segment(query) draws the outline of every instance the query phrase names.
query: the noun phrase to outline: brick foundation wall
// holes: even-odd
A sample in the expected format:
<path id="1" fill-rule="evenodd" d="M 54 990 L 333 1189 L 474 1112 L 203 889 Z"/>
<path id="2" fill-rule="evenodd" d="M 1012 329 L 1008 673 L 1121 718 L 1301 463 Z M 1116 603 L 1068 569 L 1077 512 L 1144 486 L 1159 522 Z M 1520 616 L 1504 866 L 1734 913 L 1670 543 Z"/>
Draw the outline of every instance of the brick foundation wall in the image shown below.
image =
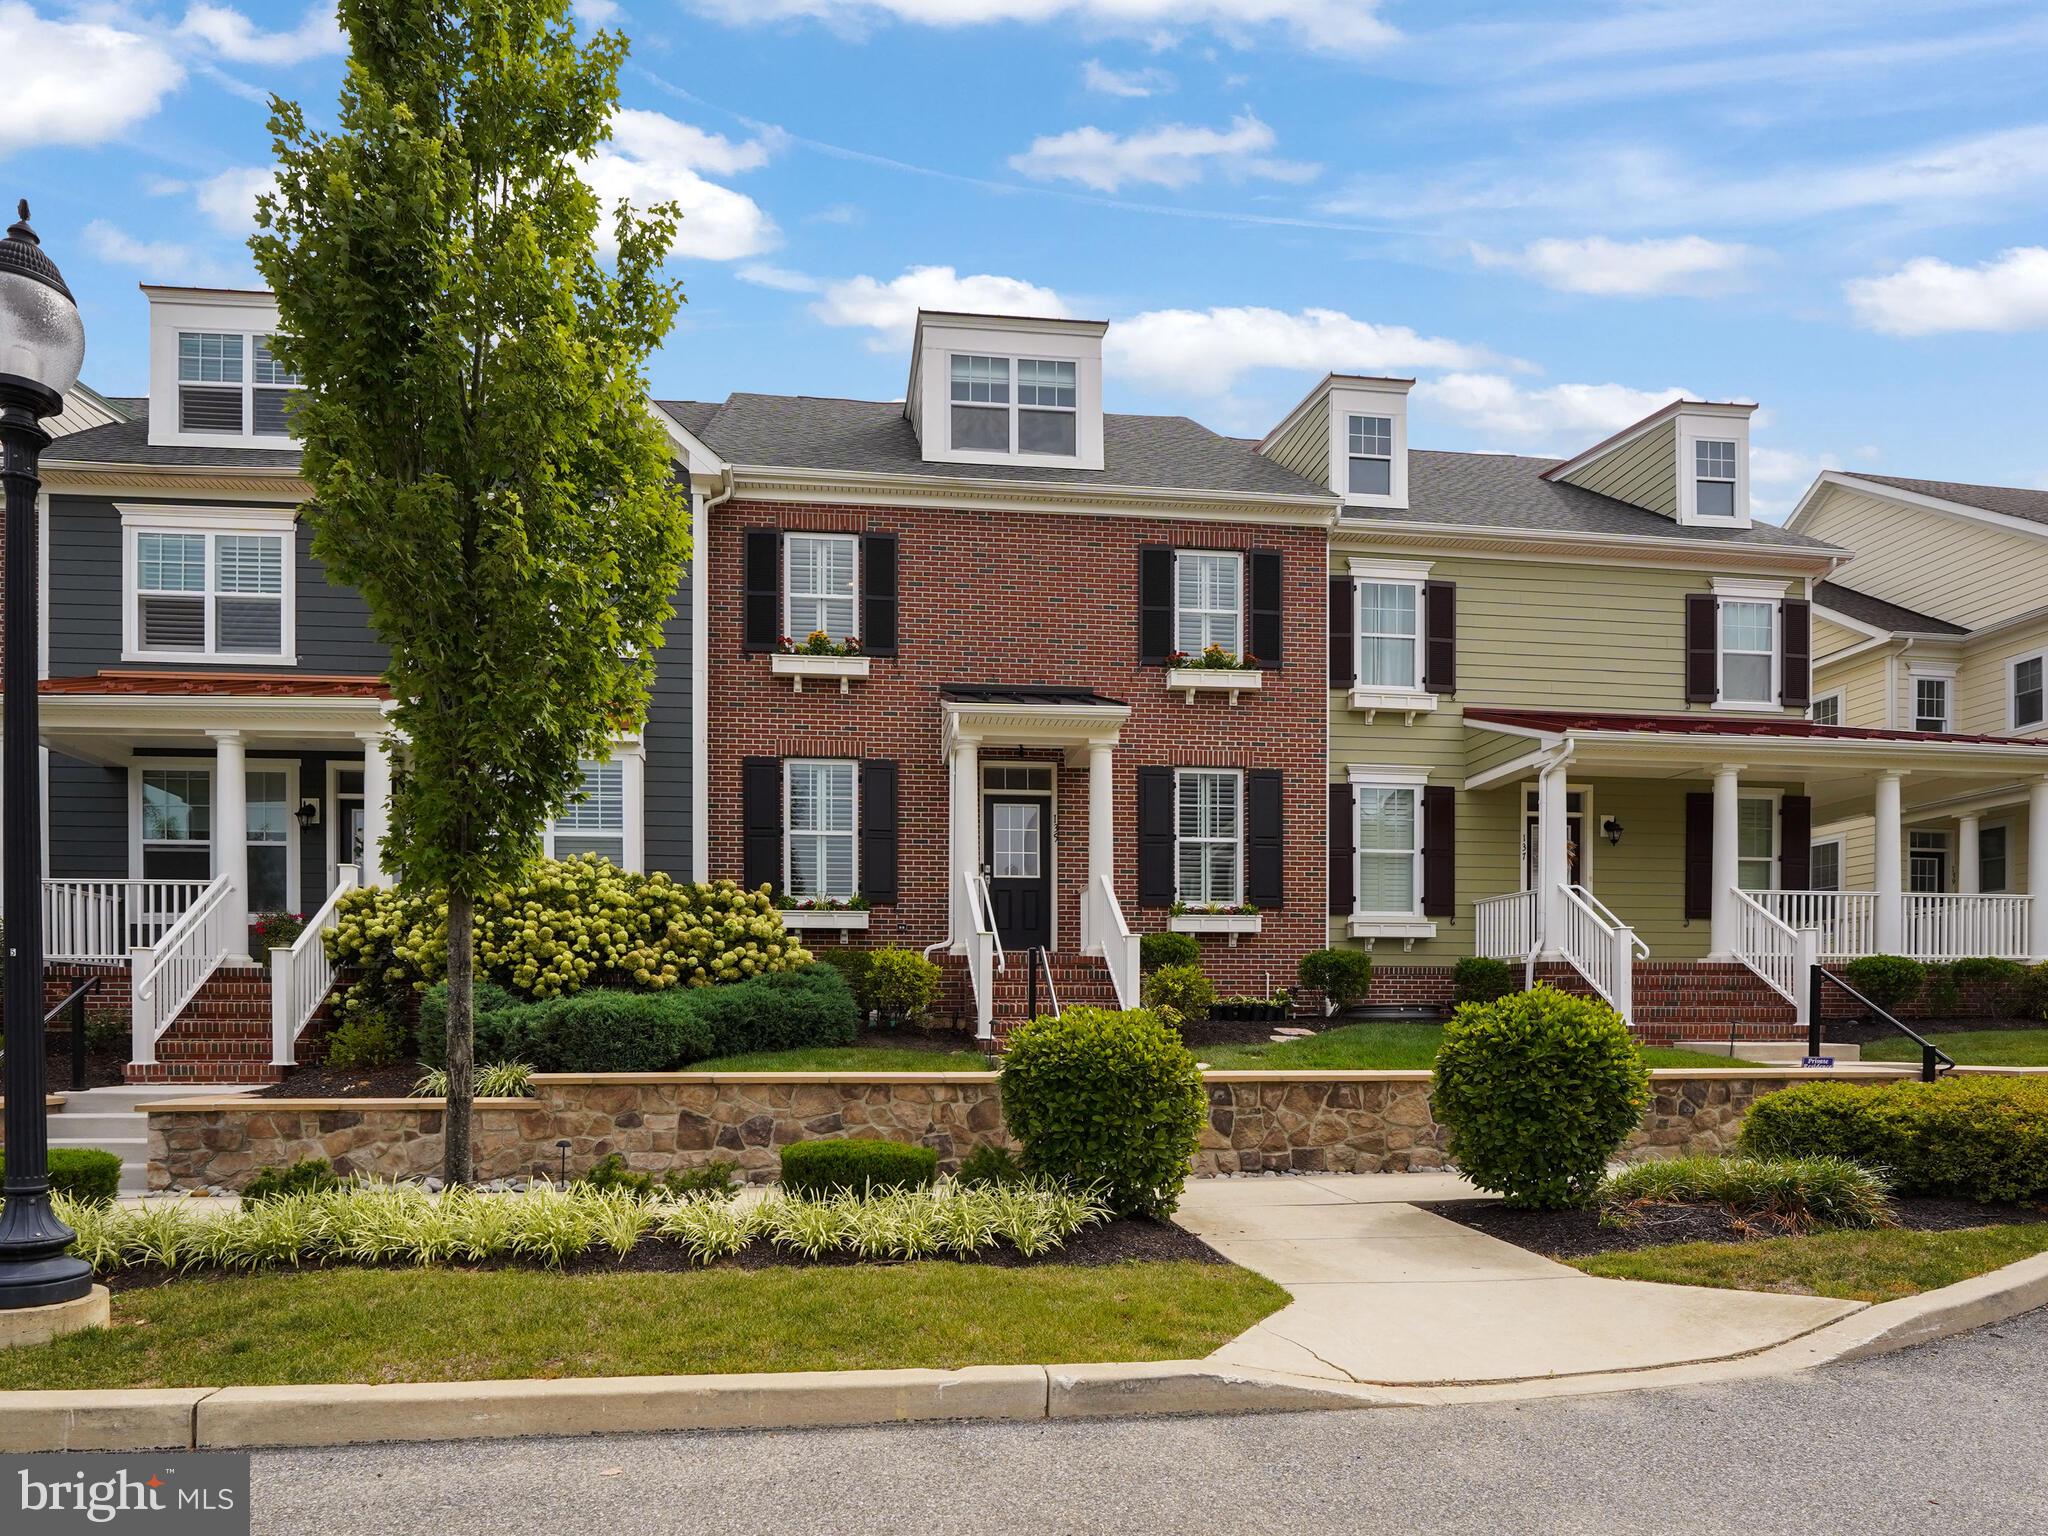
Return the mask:
<path id="1" fill-rule="evenodd" d="M 1895 1011 L 1897 1017 L 1907 1021 L 1940 1018 L 1980 1019 L 1994 1017 L 1995 1013 L 1990 1001 L 1991 988 L 1981 983 L 1957 984 L 1962 1000 L 1956 1008 L 1937 1012 L 1929 1006 L 1926 988 Z M 1824 988 L 1822 1011 L 1823 1019 L 1856 1019 L 1864 1017 L 1868 1010 L 1834 985 Z"/>
<path id="2" fill-rule="evenodd" d="M 1284 903 L 1266 908 L 1260 935 L 1202 937 L 1204 967 L 1226 993 L 1292 985 L 1299 956 L 1326 943 L 1326 548 L 1322 530 L 1097 515 L 812 506 L 737 501 L 719 510 L 708 531 L 710 695 L 710 874 L 742 877 L 741 764 L 746 757 L 887 758 L 898 763 L 901 825 L 898 902 L 873 909 L 864 943 L 924 947 L 948 931 L 948 791 L 938 688 L 957 683 L 1083 686 L 1131 706 L 1114 758 L 1118 897 L 1134 931 L 1164 930 L 1168 913 L 1137 906 L 1136 772 L 1140 766 L 1278 769 L 1284 776 Z M 871 676 L 845 693 L 811 682 L 801 694 L 770 674 L 770 657 L 743 651 L 744 530 L 761 529 L 896 534 L 899 542 L 899 655 L 873 658 Z M 1282 662 L 1234 707 L 1217 694 L 1198 695 L 1193 705 L 1166 691 L 1164 667 L 1139 665 L 1138 550 L 1147 543 L 1282 554 Z M 987 746 L 982 761 L 1055 761 L 1055 948 L 1075 949 L 1087 866 L 1088 774 L 1049 755 Z"/>
<path id="3" fill-rule="evenodd" d="M 932 1145 L 946 1171 L 981 1144 L 1010 1145 L 995 1074 L 966 1073 L 864 1078 L 836 1074 L 537 1076 L 535 1101 L 481 1101 L 473 1130 L 478 1178 L 558 1175 L 557 1139 L 568 1139 L 571 1175 L 616 1151 L 634 1168 L 654 1172 L 730 1159 L 755 1183 L 774 1179 L 781 1146 L 807 1138 L 870 1137 Z M 1263 1172 L 1392 1172 L 1443 1168 L 1444 1133 L 1431 1116 L 1427 1072 L 1224 1073 L 1208 1075 L 1209 1118 L 1191 1166 L 1195 1176 Z M 394 1179 L 439 1173 L 443 1114 L 437 1100 L 195 1101 L 149 1111 L 150 1179 L 152 1189 L 239 1188 L 260 1167 L 325 1156 L 339 1171 Z M 1827 1072 L 1746 1070 L 1655 1073 L 1651 1108 L 1623 1156 L 1642 1159 L 1729 1151 L 1748 1105 L 1764 1094 Z"/>
<path id="4" fill-rule="evenodd" d="M 1366 1002 L 1367 1006 L 1433 1007 L 1448 1012 L 1453 1004 L 1453 972 L 1451 966 L 1417 965 L 1374 965 Z"/>

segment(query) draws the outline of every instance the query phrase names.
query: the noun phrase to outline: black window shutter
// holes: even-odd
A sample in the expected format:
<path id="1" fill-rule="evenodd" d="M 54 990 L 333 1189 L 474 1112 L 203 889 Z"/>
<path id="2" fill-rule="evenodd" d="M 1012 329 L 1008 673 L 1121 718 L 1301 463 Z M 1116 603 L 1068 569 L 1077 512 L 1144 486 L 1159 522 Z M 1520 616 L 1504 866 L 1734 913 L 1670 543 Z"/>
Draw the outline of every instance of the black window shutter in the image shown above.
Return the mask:
<path id="1" fill-rule="evenodd" d="M 1329 637 L 1329 682 L 1331 687 L 1350 688 L 1356 677 L 1356 650 L 1354 640 L 1354 588 L 1350 579 L 1332 577 L 1328 583 Z"/>
<path id="2" fill-rule="evenodd" d="M 1712 593 L 1694 593 L 1686 595 L 1686 652 L 1685 695 L 1687 702 L 1714 703 L 1718 695 L 1718 600 Z"/>
<path id="3" fill-rule="evenodd" d="M 1355 823 L 1353 791 L 1349 783 L 1333 783 L 1328 786 L 1329 832 L 1328 910 L 1331 915 L 1350 915 L 1355 903 L 1354 857 L 1355 853 Z"/>
<path id="4" fill-rule="evenodd" d="M 1245 823 L 1247 834 L 1245 900 L 1261 908 L 1278 910 L 1284 907 L 1284 797 L 1282 772 L 1275 770 L 1253 770 L 1245 775 L 1246 808 Z"/>
<path id="5" fill-rule="evenodd" d="M 781 614 L 781 542 L 779 532 L 771 528 L 745 529 L 744 562 L 744 649 L 751 652 L 775 650 L 780 636 Z"/>
<path id="6" fill-rule="evenodd" d="M 1280 668 L 1282 655 L 1282 600 L 1283 576 L 1282 555 L 1277 551 L 1254 549 L 1248 555 L 1249 614 L 1248 649 L 1263 669 Z"/>
<path id="7" fill-rule="evenodd" d="M 1684 916 L 1688 919 L 1711 919 L 1713 912 L 1713 795 L 1709 792 L 1688 792 L 1685 797 Z"/>
<path id="8" fill-rule="evenodd" d="M 1429 917 L 1455 917 L 1456 790 L 1448 785 L 1427 785 L 1422 790 L 1423 839 L 1423 914 Z"/>
<path id="9" fill-rule="evenodd" d="M 782 770 L 780 761 L 773 758 L 746 758 L 742 767 L 743 885 L 753 891 L 765 884 L 780 888 L 782 876 L 783 831 Z"/>
<path id="10" fill-rule="evenodd" d="M 873 905 L 893 905 L 898 901 L 899 823 L 898 764 L 892 760 L 863 760 L 860 766 L 860 892 Z"/>
<path id="11" fill-rule="evenodd" d="M 869 534 L 862 537 L 862 628 L 860 636 L 863 651 L 870 655 L 895 656 L 898 644 L 898 540 L 895 534 Z"/>
<path id="12" fill-rule="evenodd" d="M 1165 665 L 1173 650 L 1173 549 L 1165 545 L 1142 545 L 1139 550 L 1140 661 L 1145 665 Z"/>
<path id="13" fill-rule="evenodd" d="M 1780 861 L 1779 882 L 1782 888 L 1789 890 L 1807 890 L 1811 882 L 1812 804 L 1809 796 L 1785 794 L 1780 801 Z"/>
<path id="14" fill-rule="evenodd" d="M 1146 908 L 1168 908 L 1174 900 L 1176 882 L 1174 868 L 1175 840 L 1175 782 L 1172 768 L 1141 767 L 1137 770 L 1139 905 Z"/>
<path id="15" fill-rule="evenodd" d="M 1435 694 L 1454 694 L 1457 687 L 1457 620 L 1455 583 L 1445 581 L 1429 581 L 1424 584 L 1424 623 L 1425 643 L 1423 685 L 1426 691 Z"/>
<path id="16" fill-rule="evenodd" d="M 1811 634 L 1811 603 L 1802 599 L 1789 599 L 1782 602 L 1783 656 L 1783 682 L 1780 701 L 1787 708 L 1806 709 L 1811 702 L 1812 647 Z"/>

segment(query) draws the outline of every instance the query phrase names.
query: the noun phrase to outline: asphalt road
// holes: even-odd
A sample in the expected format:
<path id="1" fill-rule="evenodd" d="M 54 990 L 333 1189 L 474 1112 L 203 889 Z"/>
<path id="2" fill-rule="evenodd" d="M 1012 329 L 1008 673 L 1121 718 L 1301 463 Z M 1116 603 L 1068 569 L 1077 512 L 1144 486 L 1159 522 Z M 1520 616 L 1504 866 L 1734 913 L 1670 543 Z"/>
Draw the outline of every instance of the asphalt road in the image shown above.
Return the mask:
<path id="1" fill-rule="evenodd" d="M 2048 1310 L 1920 1350 L 1769 1381 L 1517 1405 L 1197 1419 L 947 1426 L 492 1442 L 258 1454 L 253 1495 L 256 1531 L 311 1536 L 502 1536 L 856 1533 L 1080 1532 L 1429 1533 L 1603 1532 L 1822 1536 L 1949 1532 L 1986 1536 L 2048 1532 Z"/>

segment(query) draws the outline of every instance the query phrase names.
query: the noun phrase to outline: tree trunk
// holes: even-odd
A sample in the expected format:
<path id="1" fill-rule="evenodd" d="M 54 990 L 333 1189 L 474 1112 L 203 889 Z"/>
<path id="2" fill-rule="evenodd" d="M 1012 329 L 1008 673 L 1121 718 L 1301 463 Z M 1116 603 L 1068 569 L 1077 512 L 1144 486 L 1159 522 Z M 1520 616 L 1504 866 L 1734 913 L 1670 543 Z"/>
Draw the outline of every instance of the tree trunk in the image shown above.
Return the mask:
<path id="1" fill-rule="evenodd" d="M 448 895 L 448 1002 L 446 1020 L 445 1065 L 448 1085 L 444 1123 L 444 1183 L 451 1188 L 473 1182 L 472 1131 L 474 1045 L 474 963 L 473 896 L 450 888 Z"/>

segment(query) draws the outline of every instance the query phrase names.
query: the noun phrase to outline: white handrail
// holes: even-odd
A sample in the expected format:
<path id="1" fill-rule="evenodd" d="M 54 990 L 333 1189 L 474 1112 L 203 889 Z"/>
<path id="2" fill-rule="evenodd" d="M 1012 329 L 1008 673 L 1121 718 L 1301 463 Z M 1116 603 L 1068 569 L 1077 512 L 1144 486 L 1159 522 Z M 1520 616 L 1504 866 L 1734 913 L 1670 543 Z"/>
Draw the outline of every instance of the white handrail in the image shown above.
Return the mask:
<path id="1" fill-rule="evenodd" d="M 1556 948 L 1627 1023 L 1632 1021 L 1633 964 L 1640 942 L 1630 927 L 1609 921 L 1587 898 L 1582 887 L 1564 886 L 1560 906 L 1563 932 L 1557 936 Z"/>
<path id="2" fill-rule="evenodd" d="M 1092 931 L 1100 936 L 1101 953 L 1109 970 L 1120 1008 L 1126 1010 L 1137 1008 L 1141 1001 L 1140 964 L 1140 940 L 1128 926 L 1108 873 L 1097 874 L 1091 893 L 1095 914 Z"/>
<path id="3" fill-rule="evenodd" d="M 1582 885 L 1572 885 L 1567 888 L 1590 906 L 1603 920 L 1610 930 L 1617 930 L 1624 927 L 1618 917 L 1588 888 Z M 1634 940 L 1637 957 L 1647 959 L 1650 953 L 1649 945 L 1639 937 Z"/>
<path id="4" fill-rule="evenodd" d="M 46 879 L 43 883 L 45 954 L 49 960 L 105 964 L 125 963 L 135 947 L 156 944 L 206 888 L 207 880 L 77 879 Z"/>
<path id="5" fill-rule="evenodd" d="M 1795 1006 L 1800 1006 L 1800 934 L 1748 891 L 1735 887 L 1730 890 L 1733 906 L 1736 957 Z"/>
<path id="6" fill-rule="evenodd" d="M 2028 936 L 2032 896 L 2025 894 L 1991 893 L 1906 893 L 1903 899 L 1903 953 L 1922 962 L 1982 957 L 2030 959 Z"/>
<path id="7" fill-rule="evenodd" d="M 1475 953 L 1486 958 L 1526 960 L 1536 949 L 1536 903 L 1534 890 L 1524 889 L 1516 892 L 1480 898 L 1474 901 Z"/>
<path id="8" fill-rule="evenodd" d="M 247 944 L 247 934 L 231 932 L 229 895 L 232 887 L 228 875 L 217 875 L 155 946 L 136 946 L 131 955 L 131 1060 L 138 1064 L 153 1063 L 155 1043 L 229 953 L 234 953 Z"/>
<path id="9" fill-rule="evenodd" d="M 965 944 L 970 980 L 975 1001 L 977 1038 L 987 1040 L 993 1037 L 993 961 L 1002 948 L 994 926 L 992 904 L 982 900 L 987 894 L 985 884 L 977 874 L 962 873 L 965 912 L 968 924 Z"/>
<path id="10" fill-rule="evenodd" d="M 270 949 L 272 1022 L 272 1065 L 294 1066 L 296 1040 L 333 988 L 335 967 L 326 950 L 323 937 L 336 926 L 339 900 L 358 883 L 359 871 L 356 865 L 344 864 L 337 868 L 337 883 L 317 912 L 310 917 L 292 946 Z"/>
<path id="11" fill-rule="evenodd" d="M 1007 971 L 1007 955 L 1001 940 L 993 905 L 992 895 L 986 875 L 977 872 L 972 878 L 971 898 L 978 896 L 979 906 L 973 915 L 977 926 L 992 938 L 994 968 L 998 971 Z"/>

